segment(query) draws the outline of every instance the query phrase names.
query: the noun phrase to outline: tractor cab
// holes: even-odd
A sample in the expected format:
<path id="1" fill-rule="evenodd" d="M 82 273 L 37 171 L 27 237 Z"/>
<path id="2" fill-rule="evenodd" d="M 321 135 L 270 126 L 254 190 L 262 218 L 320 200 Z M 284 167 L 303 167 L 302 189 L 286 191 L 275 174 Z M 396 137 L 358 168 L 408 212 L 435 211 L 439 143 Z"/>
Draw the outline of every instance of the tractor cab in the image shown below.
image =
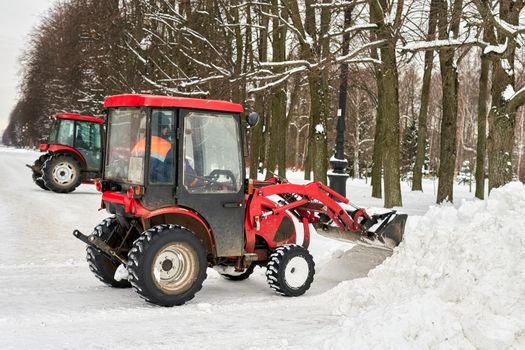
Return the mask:
<path id="1" fill-rule="evenodd" d="M 71 192 L 82 183 L 93 183 L 94 179 L 99 177 L 102 164 L 103 119 L 71 113 L 54 114 L 54 120 L 49 131 L 48 142 L 40 145 L 39 150 L 45 153 L 36 160 L 33 165 L 27 165 L 32 170 L 34 182 L 43 189 L 63 193 Z"/>
<path id="2" fill-rule="evenodd" d="M 69 149 L 73 152 L 82 156 L 86 166 L 86 171 L 100 171 L 101 166 L 102 132 L 103 119 L 71 113 L 68 113 L 55 115 L 55 120 L 51 127 L 47 144 L 40 144 L 40 151 L 46 151 L 62 149 Z"/>
<path id="3" fill-rule="evenodd" d="M 130 217 L 137 214 L 127 210 L 123 196 L 133 198 L 136 210 L 147 212 L 146 217 L 156 217 L 155 213 L 163 210 L 171 216 L 186 210 L 196 213 L 215 232 L 221 233 L 215 236 L 215 251 L 218 256 L 241 256 L 244 243 L 244 167 L 240 113 L 244 111 L 241 105 L 228 102 L 148 95 L 120 95 L 106 98 L 104 106 L 108 108 L 107 129 L 107 144 L 101 186 L 104 192 L 103 203 L 110 212 L 122 217 Z"/>

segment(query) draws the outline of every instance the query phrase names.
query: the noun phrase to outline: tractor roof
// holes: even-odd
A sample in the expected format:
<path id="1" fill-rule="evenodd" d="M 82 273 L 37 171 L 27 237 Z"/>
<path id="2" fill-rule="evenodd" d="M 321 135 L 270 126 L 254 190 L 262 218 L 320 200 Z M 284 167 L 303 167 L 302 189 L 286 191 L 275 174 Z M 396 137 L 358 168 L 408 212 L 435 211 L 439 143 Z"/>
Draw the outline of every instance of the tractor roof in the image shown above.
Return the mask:
<path id="1" fill-rule="evenodd" d="M 137 107 L 141 106 L 156 107 L 174 107 L 211 110 L 217 111 L 237 113 L 241 113 L 244 111 L 242 105 L 225 101 L 215 100 L 210 100 L 190 98 L 163 96 L 135 94 L 124 94 L 107 97 L 104 102 L 104 107 Z"/>
<path id="2" fill-rule="evenodd" d="M 103 119 L 97 118 L 95 117 L 82 115 L 74 113 L 61 113 L 59 114 L 55 114 L 54 117 L 58 119 L 68 119 L 84 121 L 99 123 L 103 123 L 104 121 Z"/>

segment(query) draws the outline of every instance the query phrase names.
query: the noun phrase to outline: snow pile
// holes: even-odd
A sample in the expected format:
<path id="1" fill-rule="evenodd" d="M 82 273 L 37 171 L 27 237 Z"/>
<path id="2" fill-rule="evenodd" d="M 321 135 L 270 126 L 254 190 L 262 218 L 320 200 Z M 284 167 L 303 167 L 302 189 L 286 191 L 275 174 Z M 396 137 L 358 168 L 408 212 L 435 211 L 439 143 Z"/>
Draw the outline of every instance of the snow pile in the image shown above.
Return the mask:
<path id="1" fill-rule="evenodd" d="M 464 201 L 457 209 L 450 205 L 431 208 L 427 214 L 409 220 L 404 241 L 391 257 L 364 278 L 345 282 L 321 296 L 340 318 L 337 324 L 325 327 L 320 342 L 323 348 L 382 349 L 525 349 L 525 185 L 518 183 L 512 183 L 493 192 L 487 201 Z"/>

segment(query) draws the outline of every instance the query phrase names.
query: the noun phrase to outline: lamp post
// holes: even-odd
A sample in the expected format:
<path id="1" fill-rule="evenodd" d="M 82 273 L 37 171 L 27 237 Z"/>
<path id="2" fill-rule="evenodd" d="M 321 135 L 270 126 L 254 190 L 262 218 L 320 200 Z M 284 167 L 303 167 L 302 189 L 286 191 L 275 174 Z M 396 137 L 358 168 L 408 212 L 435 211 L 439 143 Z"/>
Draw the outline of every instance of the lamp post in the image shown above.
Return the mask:
<path id="1" fill-rule="evenodd" d="M 337 133 L 336 137 L 335 154 L 331 157 L 330 162 L 331 169 L 328 173 L 329 185 L 333 190 L 346 197 L 346 182 L 349 176 L 346 171 L 349 162 L 345 159 L 344 150 L 345 117 L 346 105 L 346 98 L 348 87 L 347 81 L 348 79 L 348 63 L 342 63 L 340 67 L 340 79 L 339 106 L 337 116 L 338 117 L 336 129 Z M 343 56 L 347 55 L 349 51 L 350 34 L 346 32 L 343 34 L 342 51 Z M 351 19 L 352 7 L 345 9 L 344 29 L 349 28 L 351 23 Z"/>

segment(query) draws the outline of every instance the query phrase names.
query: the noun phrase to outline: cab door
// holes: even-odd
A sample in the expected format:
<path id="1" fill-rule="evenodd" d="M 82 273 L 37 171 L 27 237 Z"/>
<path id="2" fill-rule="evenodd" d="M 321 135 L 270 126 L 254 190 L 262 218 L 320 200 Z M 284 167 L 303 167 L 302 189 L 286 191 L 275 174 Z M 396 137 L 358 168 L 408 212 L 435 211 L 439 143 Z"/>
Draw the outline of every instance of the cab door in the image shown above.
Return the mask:
<path id="1" fill-rule="evenodd" d="M 76 123 L 74 144 L 74 148 L 80 152 L 86 161 L 87 169 L 89 171 L 100 171 L 101 167 L 101 124 L 97 123 L 77 120 Z"/>
<path id="2" fill-rule="evenodd" d="M 176 127 L 176 116 L 175 109 L 152 109 L 149 124 L 148 140 L 145 146 L 147 150 L 147 181 L 148 185 L 143 198 L 142 202 L 145 207 L 151 210 L 175 205 L 176 154 L 177 154 L 175 133 Z"/>
<path id="3" fill-rule="evenodd" d="M 207 221 L 213 232 L 218 256 L 241 256 L 244 248 L 244 215 L 245 211 L 244 196 L 244 173 L 239 114 L 197 110 L 180 110 L 180 127 L 179 147 L 183 150 L 179 153 L 177 200 L 179 205 L 193 209 Z"/>

